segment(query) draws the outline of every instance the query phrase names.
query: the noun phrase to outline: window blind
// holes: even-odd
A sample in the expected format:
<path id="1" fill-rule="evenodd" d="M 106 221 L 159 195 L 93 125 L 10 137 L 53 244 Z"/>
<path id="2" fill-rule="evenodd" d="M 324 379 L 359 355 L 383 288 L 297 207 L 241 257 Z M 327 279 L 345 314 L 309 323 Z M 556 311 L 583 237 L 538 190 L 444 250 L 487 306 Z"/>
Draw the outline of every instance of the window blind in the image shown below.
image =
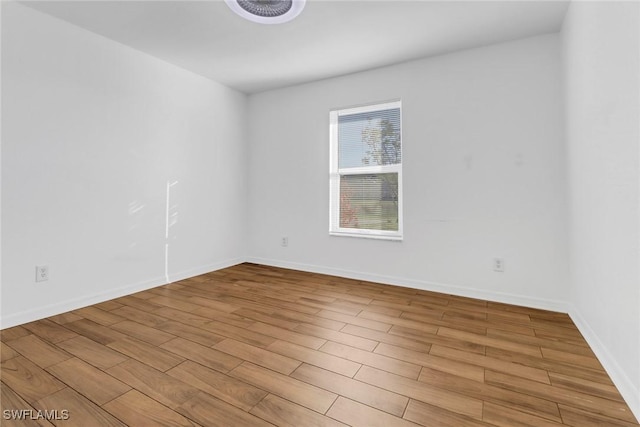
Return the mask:
<path id="1" fill-rule="evenodd" d="M 400 239 L 402 237 L 402 160 L 401 109 L 400 102 L 393 102 L 349 109 L 331 111 L 331 149 L 332 161 L 330 175 L 330 191 L 331 195 L 330 208 L 330 234 Z"/>

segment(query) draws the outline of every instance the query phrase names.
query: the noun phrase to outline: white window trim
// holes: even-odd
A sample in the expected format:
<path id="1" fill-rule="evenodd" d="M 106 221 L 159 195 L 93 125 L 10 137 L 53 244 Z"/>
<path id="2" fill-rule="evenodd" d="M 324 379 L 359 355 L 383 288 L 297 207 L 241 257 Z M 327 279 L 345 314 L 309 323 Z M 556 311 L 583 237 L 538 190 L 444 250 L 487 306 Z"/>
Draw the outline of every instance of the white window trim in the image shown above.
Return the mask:
<path id="1" fill-rule="evenodd" d="M 401 241 L 403 237 L 403 188 L 402 163 L 398 165 L 377 165 L 354 168 L 339 168 L 338 122 L 339 116 L 375 111 L 398 108 L 400 109 L 400 126 L 401 136 L 403 138 L 401 101 L 386 102 L 330 111 L 330 195 L 329 218 L 329 234 L 333 236 L 342 236 Z M 339 226 L 339 216 L 336 224 L 336 216 L 334 212 L 340 209 L 340 189 L 339 180 L 341 175 L 379 174 L 382 173 L 398 173 L 398 231 L 344 228 Z M 404 159 L 402 153 L 404 144 L 400 143 L 401 157 L 403 163 Z"/>

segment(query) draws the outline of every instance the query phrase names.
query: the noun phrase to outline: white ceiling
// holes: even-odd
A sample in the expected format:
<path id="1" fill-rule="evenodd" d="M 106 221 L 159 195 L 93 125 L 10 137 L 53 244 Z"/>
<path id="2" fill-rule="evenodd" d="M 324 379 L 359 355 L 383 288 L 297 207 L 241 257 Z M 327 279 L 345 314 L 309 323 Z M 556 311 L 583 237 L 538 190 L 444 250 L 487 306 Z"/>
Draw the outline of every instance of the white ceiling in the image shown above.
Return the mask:
<path id="1" fill-rule="evenodd" d="M 431 1 L 373 0 L 361 1 L 339 0 L 309 0 L 301 15 L 293 21 L 279 25 L 262 25 L 249 22 L 234 14 L 222 0 L 185 1 L 56 1 L 24 1 L 29 6 L 244 92 L 251 93 L 365 70 L 410 60 L 493 43 L 559 31 L 568 3 L 564 1 Z"/>

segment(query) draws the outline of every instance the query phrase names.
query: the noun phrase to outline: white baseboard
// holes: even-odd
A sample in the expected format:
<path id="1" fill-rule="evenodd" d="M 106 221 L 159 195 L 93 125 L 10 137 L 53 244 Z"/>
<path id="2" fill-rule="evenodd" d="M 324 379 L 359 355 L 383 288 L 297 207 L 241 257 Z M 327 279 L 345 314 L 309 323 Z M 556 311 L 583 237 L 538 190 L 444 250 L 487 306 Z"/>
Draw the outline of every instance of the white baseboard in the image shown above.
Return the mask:
<path id="1" fill-rule="evenodd" d="M 160 276 L 149 280 L 127 285 L 104 292 L 84 296 L 5 316 L 0 319 L 0 329 L 6 328 L 26 323 L 66 312 L 163 285 L 188 278 L 236 265 L 246 261 L 254 263 L 355 279 L 400 286 L 461 296 L 475 298 L 555 311 L 566 312 L 568 307 L 565 302 L 535 298 L 510 294 L 486 291 L 476 289 L 400 277 L 380 275 L 323 266 L 252 257 L 245 259 L 239 257 L 201 266 L 169 275 L 169 277 Z"/>
<path id="2" fill-rule="evenodd" d="M 192 277 L 208 273 L 240 264 L 245 262 L 245 259 L 242 257 L 236 257 L 238 258 L 229 259 L 222 261 L 205 265 L 190 269 L 186 270 L 173 274 L 169 274 L 169 283 L 170 283 L 186 279 Z"/>
<path id="3" fill-rule="evenodd" d="M 393 276 L 380 275 L 357 271 L 340 269 L 330 267 L 254 257 L 249 257 L 245 261 L 254 263 L 315 273 L 331 275 L 354 279 L 399 286 L 454 295 L 535 308 L 559 312 L 567 313 L 569 306 L 567 302 L 556 300 L 551 300 L 513 294 L 489 291 L 452 285 Z"/>
<path id="4" fill-rule="evenodd" d="M 570 317 L 581 333 L 610 377 L 613 382 L 638 421 L 640 421 L 640 391 L 620 366 L 615 358 L 586 321 L 579 311 L 573 306 L 571 306 L 569 312 Z"/>
<path id="5" fill-rule="evenodd" d="M 0 329 L 8 328 L 81 308 L 138 292 L 164 285 L 168 283 L 176 281 L 225 268 L 245 262 L 243 258 L 235 258 L 198 267 L 169 275 L 169 282 L 166 277 L 162 276 L 136 283 L 123 286 L 104 292 L 102 292 L 44 306 L 2 317 L 0 321 Z"/>

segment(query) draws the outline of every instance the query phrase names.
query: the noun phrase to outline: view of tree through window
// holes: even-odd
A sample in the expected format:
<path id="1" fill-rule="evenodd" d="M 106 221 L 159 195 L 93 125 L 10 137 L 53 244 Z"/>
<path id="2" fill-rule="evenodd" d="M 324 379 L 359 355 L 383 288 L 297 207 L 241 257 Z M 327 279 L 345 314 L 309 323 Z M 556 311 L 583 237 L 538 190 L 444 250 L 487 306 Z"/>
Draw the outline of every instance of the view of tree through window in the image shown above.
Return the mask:
<path id="1" fill-rule="evenodd" d="M 340 226 L 347 228 L 358 228 L 380 230 L 398 230 L 398 223 L 397 174 L 371 174 L 369 175 L 345 175 L 341 177 L 340 184 L 341 199 L 340 204 Z"/>

